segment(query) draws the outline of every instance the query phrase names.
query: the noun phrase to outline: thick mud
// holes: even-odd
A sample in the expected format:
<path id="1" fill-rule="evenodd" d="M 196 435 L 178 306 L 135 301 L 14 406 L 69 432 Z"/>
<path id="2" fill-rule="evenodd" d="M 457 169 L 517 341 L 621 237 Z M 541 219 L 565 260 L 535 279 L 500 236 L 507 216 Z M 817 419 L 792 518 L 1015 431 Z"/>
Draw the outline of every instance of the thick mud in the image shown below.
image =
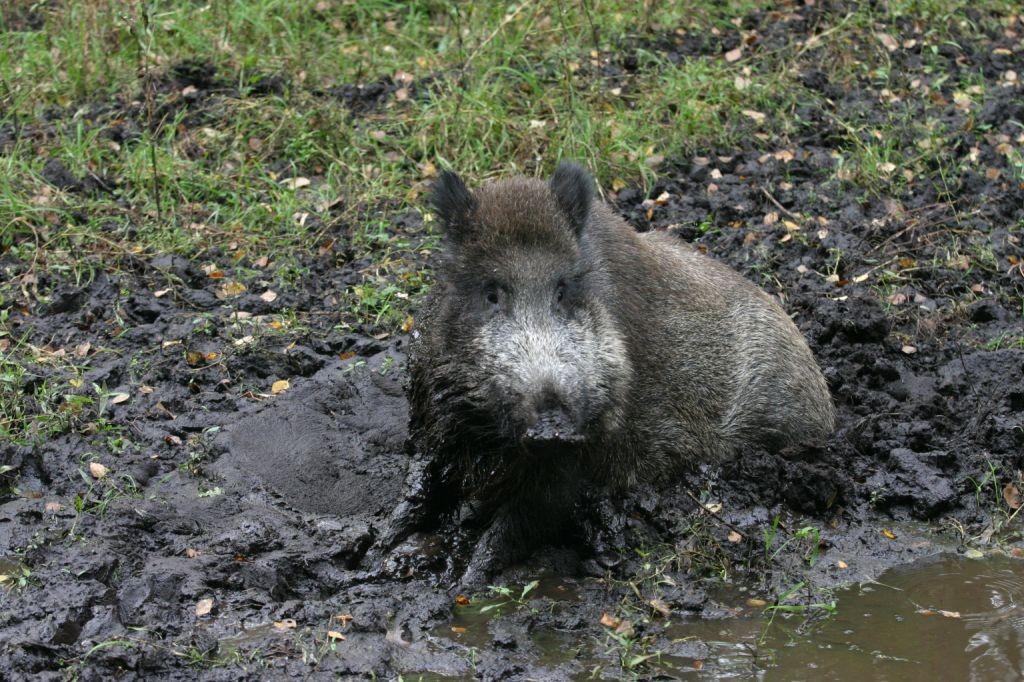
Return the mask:
<path id="1" fill-rule="evenodd" d="M 0 668 L 4 677 L 105 679 L 113 675 L 224 679 L 353 675 L 560 679 L 577 675 L 677 675 L 699 671 L 716 646 L 678 625 L 762 610 L 760 602 L 723 603 L 722 582 L 769 603 L 781 592 L 800 615 L 814 615 L 835 586 L 874 578 L 887 568 L 940 552 L 990 543 L 1006 487 L 1024 466 L 1024 357 L 1022 332 L 1024 189 L 999 146 L 1024 125 L 1019 88 L 997 89 L 981 111 L 985 126 L 968 125 L 950 92 L 946 105 L 908 101 L 907 107 L 936 106 L 958 133 L 954 149 L 983 158 L 998 174 L 968 165 L 957 178 L 926 178 L 879 195 L 836 178 L 835 125 L 824 107 L 799 112 L 810 133 L 790 143 L 752 139 L 747 147 L 668 161 L 648 195 L 629 187 L 607 197 L 640 230 L 668 230 L 744 273 L 784 301 L 824 368 L 839 411 L 839 429 L 825 448 L 794 453 L 749 452 L 717 468 L 703 468 L 665 490 L 642 489 L 614 500 L 595 493 L 591 512 L 603 544 L 593 556 L 569 546 L 541 548 L 527 564 L 509 568 L 493 582 L 510 590 L 465 606 L 435 569 L 468 550 L 455 536 L 420 538 L 381 572 L 364 558 L 404 499 L 411 454 L 403 389 L 406 335 L 377 336 L 369 329 L 338 330 L 338 303 L 366 265 L 365 261 L 309 256 L 308 275 L 269 302 L 258 295 L 270 277 L 213 253 L 218 269 L 247 283 L 247 293 L 224 296 L 223 283 L 181 258 L 126 259 L 117 275 L 100 274 L 84 284 L 41 273 L 23 281 L 25 297 L 9 307 L 10 335 L 38 347 L 40 359 L 19 387 L 30 394 L 70 353 L 84 367 L 78 394 L 107 396 L 88 406 L 100 428 L 66 430 L 37 446 L 0 445 L 4 495 L 0 509 L 0 567 L 13 587 L 2 592 Z M 998 74 L 1021 59 L 966 48 L 948 58 L 951 73 L 969 64 Z M 104 178 L 78 179 L 54 163 L 43 173 L 48 182 L 71 191 L 104 191 Z M 837 106 L 870 109 L 873 94 L 862 87 L 824 84 Z M 649 48 L 680 56 L 711 49 L 697 37 L 674 35 Z M 391 229 L 415 242 L 427 236 L 418 213 L 396 219 Z M 31 266 L 6 259 L 5 278 L 24 278 Z M 364 101 L 355 88 L 342 94 L 371 108 L 386 86 Z M 497 618 L 476 618 L 480 606 L 499 605 Z M 539 577 L 541 584 L 520 599 L 523 587 Z M 202 92 L 210 79 L 190 78 Z"/>

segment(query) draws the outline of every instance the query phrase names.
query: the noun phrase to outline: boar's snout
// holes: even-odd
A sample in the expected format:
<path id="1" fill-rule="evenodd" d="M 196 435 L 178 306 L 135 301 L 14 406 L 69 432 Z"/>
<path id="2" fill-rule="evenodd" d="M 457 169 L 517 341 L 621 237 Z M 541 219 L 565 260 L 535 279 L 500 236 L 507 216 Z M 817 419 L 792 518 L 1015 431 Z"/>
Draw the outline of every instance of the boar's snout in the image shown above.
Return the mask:
<path id="1" fill-rule="evenodd" d="M 533 412 L 533 417 L 524 434 L 524 442 L 529 445 L 564 445 L 582 442 L 583 437 L 571 412 L 561 398 L 553 391 L 546 391 L 538 402 Z"/>

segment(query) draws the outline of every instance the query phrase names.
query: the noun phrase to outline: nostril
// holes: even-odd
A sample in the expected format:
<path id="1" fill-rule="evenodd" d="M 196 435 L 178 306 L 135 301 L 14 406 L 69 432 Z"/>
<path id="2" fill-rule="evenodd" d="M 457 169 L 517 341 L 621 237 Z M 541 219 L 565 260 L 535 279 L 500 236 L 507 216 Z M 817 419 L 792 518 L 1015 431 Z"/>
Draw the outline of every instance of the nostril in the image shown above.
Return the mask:
<path id="1" fill-rule="evenodd" d="M 538 409 L 536 413 L 536 419 L 526 432 L 526 438 L 531 441 L 542 442 L 571 442 L 579 440 L 580 436 L 570 413 L 560 401 L 556 400 L 546 406 Z"/>

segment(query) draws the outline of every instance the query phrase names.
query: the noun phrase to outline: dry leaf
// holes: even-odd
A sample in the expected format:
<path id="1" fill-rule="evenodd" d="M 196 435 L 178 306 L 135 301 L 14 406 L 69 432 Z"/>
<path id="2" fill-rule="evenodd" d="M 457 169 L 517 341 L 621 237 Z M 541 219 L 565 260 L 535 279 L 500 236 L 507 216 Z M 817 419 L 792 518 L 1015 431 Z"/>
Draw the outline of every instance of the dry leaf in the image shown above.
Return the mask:
<path id="1" fill-rule="evenodd" d="M 347 638 L 343 634 L 337 631 L 333 630 L 329 630 L 327 633 L 327 637 L 332 640 L 339 641 L 343 641 Z"/>
<path id="2" fill-rule="evenodd" d="M 908 355 L 913 354 L 917 352 L 917 348 L 915 346 L 907 344 L 908 345 L 903 345 L 901 349 L 903 353 Z"/>
<path id="3" fill-rule="evenodd" d="M 754 121 L 759 124 L 764 122 L 766 118 L 766 114 L 753 110 L 747 109 L 742 111 L 743 114 Z"/>
<path id="4" fill-rule="evenodd" d="M 890 162 L 885 162 L 878 165 L 879 171 L 885 174 L 890 174 L 896 170 L 896 165 Z"/>
<path id="5" fill-rule="evenodd" d="M 882 535 L 888 539 L 894 540 L 898 537 L 891 530 L 887 529 L 883 529 L 881 532 Z"/>
<path id="6" fill-rule="evenodd" d="M 765 226 L 770 226 L 776 223 L 779 219 L 779 213 L 777 212 L 773 211 L 768 213 L 764 216 L 762 221 Z"/>
<path id="7" fill-rule="evenodd" d="M 107 467 L 100 463 L 95 461 L 89 463 L 89 470 L 92 477 L 98 480 L 104 478 L 108 474 L 109 470 Z"/>
<path id="8" fill-rule="evenodd" d="M 705 509 L 706 509 L 713 514 L 717 514 L 721 511 L 723 507 L 722 503 L 716 502 L 709 502 L 704 505 Z"/>
<path id="9" fill-rule="evenodd" d="M 451 626 L 451 631 L 457 634 L 464 634 L 468 630 L 464 627 L 456 626 Z"/>
<path id="10" fill-rule="evenodd" d="M 725 53 L 724 57 L 727 62 L 734 62 L 740 59 L 743 51 L 742 46 L 736 48 Z"/>
<path id="11" fill-rule="evenodd" d="M 294 177 L 292 178 L 288 178 L 281 181 L 282 185 L 289 189 L 296 190 L 310 185 L 311 181 L 307 178 L 303 177 Z"/>
<path id="12" fill-rule="evenodd" d="M 275 395 L 282 393 L 290 388 L 290 383 L 288 379 L 284 379 L 273 382 L 271 389 L 271 393 Z"/>
<path id="13" fill-rule="evenodd" d="M 287 618 L 282 620 L 273 622 L 273 627 L 278 631 L 285 631 L 297 628 L 297 622 L 291 618 Z"/>
<path id="14" fill-rule="evenodd" d="M 838 560 L 836 566 L 840 569 L 844 569 L 844 570 L 848 568 L 848 564 L 844 561 L 842 560 Z"/>
<path id="15" fill-rule="evenodd" d="M 732 530 L 728 535 L 728 541 L 731 543 L 738 543 L 742 541 L 743 537 L 738 531 Z"/>
<path id="16" fill-rule="evenodd" d="M 187 558 L 195 558 L 199 556 L 200 552 L 193 548 L 186 548 L 185 553 Z"/>
<path id="17" fill-rule="evenodd" d="M 470 604 L 470 600 L 466 595 L 460 594 L 455 597 L 455 603 L 459 606 L 466 606 Z"/>
<path id="18" fill-rule="evenodd" d="M 853 281 L 857 283 L 860 283 L 865 281 L 869 278 L 869 274 L 868 273 L 864 273 L 860 275 L 858 275 L 853 277 Z"/>
<path id="19" fill-rule="evenodd" d="M 275 301 L 278 297 L 277 293 L 269 289 L 260 295 L 260 299 L 264 301 L 269 303 Z"/>
<path id="20" fill-rule="evenodd" d="M 216 292 L 216 296 L 221 299 L 240 295 L 246 291 L 246 286 L 240 282 L 232 281 L 226 281 Z"/>
<path id="21" fill-rule="evenodd" d="M 658 613 L 665 618 L 668 618 L 671 614 L 671 610 L 667 603 L 664 600 L 656 598 L 649 599 L 650 606 Z"/>
<path id="22" fill-rule="evenodd" d="M 1009 507 L 1013 509 L 1019 509 L 1022 504 L 1021 494 L 1018 488 L 1011 482 L 1006 485 L 1003 489 L 1003 496 L 1004 500 Z"/>
<path id="23" fill-rule="evenodd" d="M 600 624 L 606 627 L 617 628 L 621 623 L 621 619 L 604 612 L 600 620 Z"/>
<path id="24" fill-rule="evenodd" d="M 63 506 L 58 502 L 52 501 L 45 504 L 45 510 L 49 512 L 57 512 L 61 510 Z"/>
<path id="25" fill-rule="evenodd" d="M 892 52 L 896 51 L 899 47 L 898 41 L 888 34 L 884 33 L 878 33 L 877 36 L 878 39 L 888 51 Z"/>
<path id="26" fill-rule="evenodd" d="M 119 404 L 125 402 L 130 398 L 129 394 L 121 392 L 117 392 L 119 393 L 114 393 L 109 396 L 109 400 L 110 404 Z"/>
<path id="27" fill-rule="evenodd" d="M 768 605 L 765 600 L 756 598 L 749 598 L 746 602 L 749 607 L 756 608 L 762 608 Z"/>
<path id="28" fill-rule="evenodd" d="M 209 614 L 212 610 L 214 602 L 213 598 L 205 598 L 198 601 L 195 606 L 195 615 L 201 617 Z"/>
<path id="29" fill-rule="evenodd" d="M 159 298 L 164 296 L 173 290 L 170 288 L 167 288 L 153 292 L 154 297 Z"/>

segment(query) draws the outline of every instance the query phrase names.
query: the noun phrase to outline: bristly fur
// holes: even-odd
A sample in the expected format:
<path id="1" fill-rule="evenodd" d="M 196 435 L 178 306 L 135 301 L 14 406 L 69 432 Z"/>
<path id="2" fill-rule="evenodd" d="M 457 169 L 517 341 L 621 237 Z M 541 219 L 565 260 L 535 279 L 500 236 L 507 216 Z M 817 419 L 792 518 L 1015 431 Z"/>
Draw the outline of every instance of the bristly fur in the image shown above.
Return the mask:
<path id="1" fill-rule="evenodd" d="M 824 439 L 834 428 L 833 408 L 826 383 L 799 331 L 778 304 L 744 277 L 664 233 L 638 234 L 608 207 L 592 200 L 593 181 L 578 165 L 562 164 L 548 183 L 522 177 L 491 184 L 470 193 L 457 175 L 444 173 L 434 190 L 434 203 L 450 241 L 438 279 L 418 318 L 420 337 L 411 346 L 411 435 L 416 447 L 432 460 L 428 503 L 440 510 L 467 498 L 485 502 L 495 520 L 486 542 L 500 544 L 542 540 L 570 519 L 578 491 L 590 483 L 615 488 L 671 478 L 684 467 L 762 447 L 776 448 Z M 541 393 L 555 391 L 581 432 L 581 440 L 540 453 L 520 440 Z M 499 563 L 515 555 L 492 551 L 484 553 Z"/>

